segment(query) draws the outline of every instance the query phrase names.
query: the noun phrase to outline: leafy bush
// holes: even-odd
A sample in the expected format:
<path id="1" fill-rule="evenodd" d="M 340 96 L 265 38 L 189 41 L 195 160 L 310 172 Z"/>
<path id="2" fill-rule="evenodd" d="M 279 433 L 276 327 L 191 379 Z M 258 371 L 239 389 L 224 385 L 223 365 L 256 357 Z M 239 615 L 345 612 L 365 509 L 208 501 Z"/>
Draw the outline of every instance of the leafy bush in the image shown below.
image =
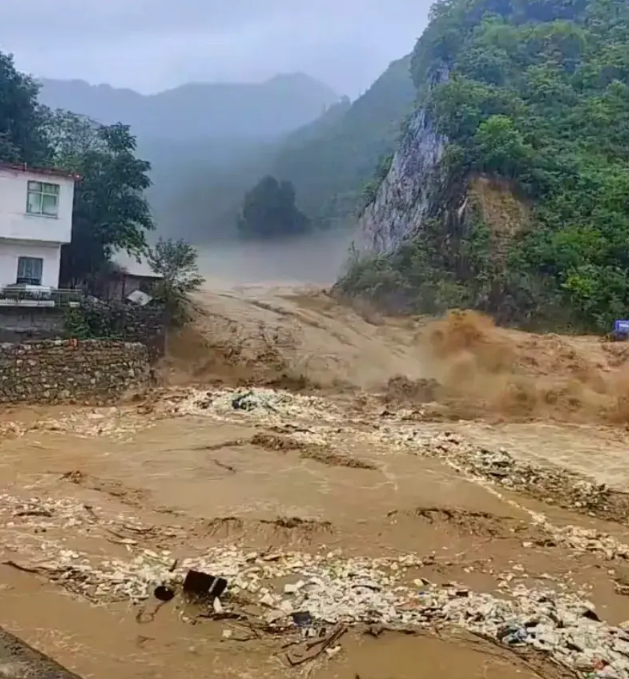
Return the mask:
<path id="1" fill-rule="evenodd" d="M 160 280 L 153 285 L 152 294 L 156 301 L 164 305 L 169 315 L 172 325 L 181 326 L 191 320 L 192 314 L 191 294 L 198 290 L 204 282 L 204 278 L 200 275 L 198 267 L 198 254 L 195 248 L 182 239 L 164 239 L 160 237 L 154 248 L 149 249 L 148 256 L 148 262 L 153 272 L 161 276 Z"/>

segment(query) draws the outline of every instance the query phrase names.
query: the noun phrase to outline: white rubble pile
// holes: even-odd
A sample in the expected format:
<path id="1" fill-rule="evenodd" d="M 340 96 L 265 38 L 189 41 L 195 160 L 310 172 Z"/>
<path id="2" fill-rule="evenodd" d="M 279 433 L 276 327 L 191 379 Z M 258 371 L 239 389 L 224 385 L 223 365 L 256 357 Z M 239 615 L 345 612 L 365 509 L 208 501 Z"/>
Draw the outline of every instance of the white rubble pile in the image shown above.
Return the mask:
<path id="1" fill-rule="evenodd" d="M 14 528 L 20 521 L 20 526 L 25 520 L 31 528 L 42 527 L 74 528 L 85 522 L 85 505 L 66 498 L 58 499 L 32 497 L 26 498 L 19 498 L 3 492 L 0 496 L 0 516 L 6 517 L 2 524 L 8 528 Z"/>
<path id="2" fill-rule="evenodd" d="M 499 599 L 489 594 L 477 594 L 457 585 L 445 586 L 432 585 L 421 579 L 415 580 L 413 586 L 405 585 L 403 577 L 407 569 L 420 567 L 424 562 L 416 556 L 409 555 L 393 559 L 358 559 L 340 560 L 335 552 L 321 556 L 294 554 L 269 562 L 268 557 L 242 554 L 232 549 L 214 551 L 203 559 L 183 564 L 223 575 L 230 580 L 232 591 L 254 594 L 269 611 L 267 620 L 272 621 L 295 612 L 306 611 L 314 618 L 329 623 L 379 623 L 389 626 L 409 626 L 428 627 L 437 624 L 453 624 L 514 646 L 527 645 L 549 652 L 556 660 L 569 667 L 577 669 L 599 669 L 596 677 L 629 678 L 629 633 L 599 621 L 590 603 L 575 596 L 546 591 L 532 591 L 519 584 L 511 591 L 509 599 Z M 280 594 L 264 582 L 293 575 L 295 582 L 284 585 Z"/>
<path id="3" fill-rule="evenodd" d="M 302 395 L 285 391 L 263 388 L 241 389 L 223 388 L 219 390 L 191 390 L 180 400 L 170 402 L 166 407 L 168 414 L 181 416 L 190 415 L 207 415 L 215 417 L 231 419 L 244 412 L 258 420 L 314 420 L 330 422 L 340 422 L 344 420 L 341 411 L 329 401 L 314 396 Z"/>
<path id="4" fill-rule="evenodd" d="M 60 548 L 53 557 L 49 544 L 48 551 L 46 559 L 33 563 L 12 563 L 21 569 L 41 574 L 65 586 L 72 591 L 81 593 L 91 600 L 99 602 L 130 601 L 138 603 L 148 599 L 156 586 L 161 583 L 175 582 L 176 578 L 172 571 L 173 560 L 168 552 L 160 553 L 149 550 L 144 550 L 129 561 L 116 560 L 104 560 L 99 563 L 74 550 Z"/>
<path id="5" fill-rule="evenodd" d="M 466 441 L 461 437 L 445 431 L 426 443 L 427 452 L 450 459 L 454 458 L 467 472 L 496 481 L 505 487 L 517 490 L 532 490 L 537 494 L 548 492 L 547 500 L 555 502 L 554 491 L 561 491 L 564 500 L 577 510 L 599 505 L 605 502 L 607 488 L 603 485 L 597 484 L 573 472 L 548 464 L 542 466 L 534 465 L 518 460 L 504 449 L 490 450 Z"/>
<path id="6" fill-rule="evenodd" d="M 243 596 L 262 605 L 266 623 L 280 625 L 294 613 L 307 611 L 316 623 L 377 623 L 392 627 L 433 627 L 437 625 L 455 625 L 513 646 L 530 646 L 547 652 L 567 667 L 595 672 L 592 676 L 609 679 L 629 679 L 629 634 L 624 629 L 607 625 L 599 620 L 590 603 L 573 594 L 531 590 L 518 583 L 504 600 L 489 594 L 476 593 L 453 583 L 446 586 L 433 585 L 420 578 L 407 585 L 407 571 L 431 562 L 410 554 L 394 559 L 342 559 L 337 552 L 317 556 L 295 553 L 267 555 L 241 552 L 234 548 L 212 550 L 202 557 L 185 560 L 172 572 L 172 557 L 167 553 L 145 552 L 126 564 L 120 561 L 103 562 L 99 569 L 91 569 L 71 552 L 65 558 L 71 577 L 80 576 L 93 583 L 100 579 L 95 591 L 97 596 L 126 595 L 135 601 L 145 599 L 157 584 L 180 583 L 188 569 L 192 568 L 224 577 L 229 581 L 228 593 Z M 289 582 L 277 587 L 272 584 L 279 579 Z M 230 608 L 230 598 L 225 596 L 223 606 Z"/>

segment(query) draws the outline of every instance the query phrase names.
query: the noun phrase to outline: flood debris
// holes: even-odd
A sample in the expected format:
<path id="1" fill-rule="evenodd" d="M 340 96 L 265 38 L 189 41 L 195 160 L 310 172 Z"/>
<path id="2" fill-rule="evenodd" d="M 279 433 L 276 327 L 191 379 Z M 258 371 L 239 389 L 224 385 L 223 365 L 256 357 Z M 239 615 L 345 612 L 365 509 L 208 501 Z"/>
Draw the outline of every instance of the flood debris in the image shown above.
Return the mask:
<path id="1" fill-rule="evenodd" d="M 280 422 L 284 417 L 291 420 L 306 419 L 311 420 L 314 414 L 320 422 L 344 422 L 343 413 L 334 403 L 319 397 L 275 389 L 259 387 L 248 389 L 235 389 L 225 387 L 211 390 L 187 389 L 180 393 L 174 393 L 164 398 L 156 412 L 160 416 L 206 415 L 219 419 L 234 419 L 239 413 L 271 422 Z"/>
<path id="2" fill-rule="evenodd" d="M 334 655 L 340 648 L 336 643 L 347 631 L 347 626 L 340 624 L 336 624 L 333 628 L 314 639 L 307 640 L 286 652 L 286 657 L 289 663 L 293 667 L 316 659 L 324 652 L 334 649 Z"/>
<path id="3" fill-rule="evenodd" d="M 169 602 L 173 600 L 176 594 L 175 590 L 171 587 L 163 585 L 158 585 L 153 592 L 153 596 L 158 600 L 162 602 Z"/>
<path id="4" fill-rule="evenodd" d="M 427 440 L 419 441 L 419 449 L 425 454 L 438 457 L 469 474 L 490 480 L 504 487 L 528 494 L 547 503 L 574 510 L 602 519 L 625 523 L 629 514 L 629 495 L 613 490 L 582 475 L 551 464 L 537 465 L 518 459 L 503 448 L 494 450 L 473 444 L 456 434 L 449 432 L 444 432 Z"/>
<path id="5" fill-rule="evenodd" d="M 37 574 L 95 602 L 130 601 L 141 606 L 138 622 L 147 622 L 166 603 L 183 598 L 203 605 L 202 617 L 242 624 L 243 629 L 224 628 L 221 639 L 232 642 L 253 639 L 263 634 L 284 635 L 292 640 L 285 656 L 293 667 L 341 652 L 341 636 L 352 626 L 367 626 L 376 637 L 376 630 L 418 631 L 457 627 L 512 649 L 534 649 L 590 679 L 629 679 L 629 625 L 611 626 L 601 619 L 585 594 L 523 585 L 511 573 L 497 576 L 499 595 L 475 591 L 457 583 L 439 584 L 433 581 L 436 556 L 412 554 L 384 558 L 348 557 L 337 551 L 316 553 L 285 552 L 274 545 L 274 551 L 252 552 L 233 547 L 216 547 L 175 562 L 169 549 L 145 549 L 142 542 L 154 539 L 158 528 L 131 525 L 128 518 L 105 525 L 104 513 L 70 501 L 17 500 L 0 495 L 0 512 L 7 522 L 16 522 L 19 529 L 71 528 L 77 533 L 100 529 L 128 549 L 125 558 L 109 559 L 67 549 L 49 540 L 36 559 L 4 562 L 15 568 Z M 552 466 L 541 468 L 521 461 L 503 449 L 491 450 L 471 443 L 450 432 L 431 437 L 400 420 L 398 412 L 382 429 L 365 422 L 360 435 L 385 446 L 393 446 L 437 458 L 468 477 L 499 489 L 513 490 L 594 516 L 627 521 L 626 497 L 604 486 Z M 158 403 L 150 417 L 198 415 L 233 421 L 251 418 L 283 435 L 274 439 L 303 451 L 315 442 L 330 452 L 352 425 L 346 414 L 327 400 L 268 389 L 188 390 Z M 615 561 L 629 560 L 629 547 L 593 529 L 574 526 L 554 526 L 541 515 L 530 513 L 533 523 L 544 529 L 546 544 L 559 544 Z M 126 420 L 116 412 L 88 420 L 100 433 L 116 431 L 106 423 Z M 306 527 L 302 518 L 275 520 L 280 528 Z M 65 479 L 78 483 L 85 477 L 72 473 Z M 628 585 L 617 579 L 618 588 Z"/>
<path id="6" fill-rule="evenodd" d="M 493 451 L 473 444 L 454 434 L 447 432 L 428 438 L 415 436 L 416 431 L 404 436 L 403 444 L 415 452 L 436 457 L 452 468 L 489 490 L 493 487 L 525 492 L 533 497 L 596 517 L 614 521 L 626 525 L 629 514 L 629 496 L 610 489 L 604 485 L 595 483 L 582 475 L 551 465 L 540 467 L 519 460 L 503 449 Z M 501 499 L 515 505 L 529 515 L 533 524 L 549 535 L 543 546 L 563 545 L 578 552 L 597 554 L 609 560 L 629 561 L 629 547 L 612 536 L 596 529 L 573 525 L 557 526 L 551 523 L 543 513 L 527 509 L 497 493 Z"/>
<path id="7" fill-rule="evenodd" d="M 218 601 L 225 591 L 228 584 L 226 579 L 211 575 L 207 573 L 191 569 L 187 573 L 183 581 L 183 593 L 187 598 L 196 602 L 204 600 L 210 600 Z M 217 613 L 223 611 L 216 611 Z"/>
<path id="8" fill-rule="evenodd" d="M 546 653 L 569 669 L 587 667 L 598 679 L 629 679 L 629 631 L 602 622 L 584 593 L 525 588 L 510 576 L 501 577 L 501 597 L 474 591 L 454 582 L 443 586 L 422 575 L 422 569 L 438 566 L 435 555 L 408 554 L 387 558 L 346 557 L 339 551 L 311 553 L 276 551 L 251 552 L 234 547 L 217 547 L 199 555 L 175 561 L 168 550 L 155 551 L 134 545 L 127 559 L 98 559 L 48 542 L 38 560 L 9 561 L 9 565 L 41 576 L 95 602 L 129 601 L 148 606 L 141 611 L 141 621 L 146 623 L 172 593 L 184 591 L 193 598 L 204 597 L 205 616 L 217 620 L 233 620 L 248 627 L 232 637 L 232 641 L 253 638 L 257 634 L 301 634 L 299 643 L 314 640 L 336 626 L 375 625 L 398 630 L 458 627 L 513 648 L 533 648 Z M 65 503 L 53 506 L 53 518 L 34 516 L 21 517 L 24 522 L 56 521 L 65 527 L 75 511 L 91 530 L 96 517 L 104 521 L 102 510 L 88 516 L 83 505 Z M 294 662 L 303 662 L 328 650 L 336 654 L 338 643 L 334 640 L 302 649 L 291 656 Z M 154 534 L 121 518 L 120 525 L 131 525 L 135 536 Z M 8 503 L 11 517 L 14 508 L 26 506 L 24 501 Z"/>

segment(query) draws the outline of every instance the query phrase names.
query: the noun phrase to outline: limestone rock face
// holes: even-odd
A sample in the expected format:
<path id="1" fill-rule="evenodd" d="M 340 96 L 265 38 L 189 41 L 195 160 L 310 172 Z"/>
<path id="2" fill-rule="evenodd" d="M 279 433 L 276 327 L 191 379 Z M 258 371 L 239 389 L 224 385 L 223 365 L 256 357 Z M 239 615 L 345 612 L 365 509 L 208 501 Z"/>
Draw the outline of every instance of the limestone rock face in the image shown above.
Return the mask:
<path id="1" fill-rule="evenodd" d="M 431 205 L 431 195 L 445 149 L 446 139 L 438 133 L 428 112 L 420 105 L 408 120 L 405 132 L 394 155 L 389 172 L 381 184 L 372 203 L 365 209 L 360 218 L 356 246 L 361 251 L 373 254 L 382 254 L 395 249 L 407 238 L 418 231 Z M 430 88 L 448 80 L 449 72 L 443 67 L 432 77 Z"/>
<path id="2" fill-rule="evenodd" d="M 443 155 L 446 140 L 438 135 L 424 109 L 418 109 L 411 117 L 405 134 L 394 156 L 390 170 L 378 189 L 374 202 L 368 206 L 362 215 L 359 224 L 359 236 L 357 245 L 360 250 L 377 254 L 389 252 L 399 246 L 403 240 L 414 233 L 419 227 L 430 205 L 430 196 L 431 180 L 437 170 Z"/>

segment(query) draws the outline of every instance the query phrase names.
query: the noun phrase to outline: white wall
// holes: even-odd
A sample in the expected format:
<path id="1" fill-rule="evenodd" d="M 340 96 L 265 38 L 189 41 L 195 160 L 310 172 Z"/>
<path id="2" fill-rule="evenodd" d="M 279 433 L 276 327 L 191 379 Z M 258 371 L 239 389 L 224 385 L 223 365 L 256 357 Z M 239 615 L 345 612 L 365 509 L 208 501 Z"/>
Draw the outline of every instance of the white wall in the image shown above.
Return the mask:
<path id="1" fill-rule="evenodd" d="M 61 246 L 53 244 L 31 243 L 27 242 L 19 243 L 0 240 L 0 287 L 16 283 L 18 257 L 22 256 L 43 258 L 42 285 L 57 288 L 59 283 L 59 274 Z"/>
<path id="2" fill-rule="evenodd" d="M 74 191 L 74 182 L 71 178 L 51 176 L 0 167 L 0 239 L 7 238 L 21 240 L 31 240 L 55 243 L 69 243 L 71 239 L 72 214 Z M 60 185 L 58 214 L 57 218 L 30 214 L 26 213 L 27 199 L 27 181 L 36 181 L 56 184 Z"/>

